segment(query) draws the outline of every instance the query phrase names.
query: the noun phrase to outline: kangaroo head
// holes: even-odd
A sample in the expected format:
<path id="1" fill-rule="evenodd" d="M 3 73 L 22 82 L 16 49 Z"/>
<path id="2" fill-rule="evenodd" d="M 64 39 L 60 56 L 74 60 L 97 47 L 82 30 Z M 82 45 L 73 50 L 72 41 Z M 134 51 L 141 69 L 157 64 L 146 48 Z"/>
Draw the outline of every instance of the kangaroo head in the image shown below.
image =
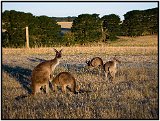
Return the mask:
<path id="1" fill-rule="evenodd" d="M 89 60 L 90 61 L 86 61 L 87 66 L 90 66 L 91 65 L 91 61 Z"/>
<path id="2" fill-rule="evenodd" d="M 62 53 L 62 49 L 59 51 L 58 52 L 55 48 L 54 51 L 56 52 L 56 56 L 54 57 L 59 58 L 61 58 L 62 54 L 61 51 Z"/>
<path id="3" fill-rule="evenodd" d="M 119 63 L 121 63 L 121 61 L 120 61 L 115 57 L 114 56 L 113 60 Z"/>

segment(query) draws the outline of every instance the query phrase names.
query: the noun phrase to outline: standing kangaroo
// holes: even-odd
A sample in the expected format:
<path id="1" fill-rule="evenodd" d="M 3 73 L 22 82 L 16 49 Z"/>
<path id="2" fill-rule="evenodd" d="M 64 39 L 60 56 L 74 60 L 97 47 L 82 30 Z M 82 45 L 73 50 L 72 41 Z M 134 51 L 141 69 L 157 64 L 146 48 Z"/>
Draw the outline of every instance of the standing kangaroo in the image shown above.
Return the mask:
<path id="1" fill-rule="evenodd" d="M 62 72 L 58 74 L 52 81 L 53 82 L 51 82 L 54 87 L 55 92 L 57 92 L 57 86 L 61 86 L 62 88 L 62 92 L 65 93 L 66 93 L 66 89 L 67 87 L 75 94 L 77 94 L 77 91 L 79 91 L 79 86 L 76 85 L 76 80 L 75 79 L 70 73 L 66 72 Z"/>
<path id="2" fill-rule="evenodd" d="M 110 74 L 111 77 L 111 81 L 115 80 L 115 75 L 117 71 L 117 63 L 120 63 L 120 61 L 114 57 L 112 61 L 109 61 L 105 63 L 103 67 L 104 67 L 105 75 L 105 76 L 107 79 Z"/>
<path id="3" fill-rule="evenodd" d="M 55 58 L 51 60 L 48 60 L 39 64 L 33 69 L 31 77 L 31 82 L 32 94 L 34 95 L 39 92 L 40 92 L 40 88 L 43 86 L 46 86 L 46 93 L 50 92 L 49 91 L 49 81 L 51 81 L 53 77 L 52 76 L 53 73 L 57 65 L 58 65 L 62 54 L 61 53 L 62 49 L 59 51 L 58 52 L 55 48 L 54 50 L 56 53 Z"/>

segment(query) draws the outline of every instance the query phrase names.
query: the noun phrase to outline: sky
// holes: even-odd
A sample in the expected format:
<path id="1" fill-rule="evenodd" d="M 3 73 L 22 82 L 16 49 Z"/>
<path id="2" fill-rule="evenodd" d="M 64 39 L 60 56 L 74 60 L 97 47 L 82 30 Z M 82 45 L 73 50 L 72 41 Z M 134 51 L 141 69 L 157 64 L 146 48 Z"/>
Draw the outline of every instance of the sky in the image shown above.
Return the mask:
<path id="1" fill-rule="evenodd" d="M 81 14 L 85 14 L 86 13 L 90 14 L 97 13 L 95 14 L 100 14 L 99 16 L 101 17 L 105 15 L 114 14 L 118 15 L 121 19 L 122 20 L 124 19 L 123 15 L 127 13 L 128 11 L 137 10 L 144 10 L 153 8 L 158 7 L 158 2 L 106 2 L 102 1 L 104 2 L 2 2 L 2 12 L 4 12 L 6 10 L 14 10 L 23 12 L 27 13 L 31 13 L 36 16 L 47 15 L 45 16 L 54 17 L 60 17 L 77 16 Z"/>

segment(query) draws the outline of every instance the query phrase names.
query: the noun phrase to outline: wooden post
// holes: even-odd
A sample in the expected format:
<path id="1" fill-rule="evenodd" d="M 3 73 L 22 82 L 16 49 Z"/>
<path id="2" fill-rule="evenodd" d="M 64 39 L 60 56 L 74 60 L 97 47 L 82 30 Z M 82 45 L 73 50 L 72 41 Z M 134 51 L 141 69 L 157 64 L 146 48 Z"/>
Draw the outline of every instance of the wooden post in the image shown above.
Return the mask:
<path id="1" fill-rule="evenodd" d="M 103 34 L 103 20 L 101 23 L 101 31 Z"/>
<path id="2" fill-rule="evenodd" d="M 102 39 L 100 40 L 104 41 L 104 36 L 103 23 L 104 21 L 102 20 L 101 25 L 101 29 L 102 35 L 101 33 L 102 38 L 101 36 Z"/>
<path id="3" fill-rule="evenodd" d="M 29 48 L 29 37 L 28 26 L 26 28 L 26 48 Z"/>

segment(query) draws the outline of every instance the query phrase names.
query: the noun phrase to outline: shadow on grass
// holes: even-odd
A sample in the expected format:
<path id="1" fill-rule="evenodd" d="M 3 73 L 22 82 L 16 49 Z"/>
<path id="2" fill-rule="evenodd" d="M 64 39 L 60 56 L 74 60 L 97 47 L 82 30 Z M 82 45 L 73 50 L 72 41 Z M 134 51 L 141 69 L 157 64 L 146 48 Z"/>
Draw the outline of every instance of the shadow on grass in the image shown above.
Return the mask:
<path id="1" fill-rule="evenodd" d="M 39 63 L 46 61 L 45 59 L 41 59 L 36 57 L 37 58 L 27 58 L 29 61 L 34 62 L 41 62 Z"/>
<path id="2" fill-rule="evenodd" d="M 97 71 L 94 71 L 97 69 L 93 70 L 95 69 L 90 69 L 85 65 L 87 64 L 72 64 L 66 63 L 64 64 L 65 63 L 59 65 L 62 66 L 69 71 L 74 71 L 78 74 L 88 73 L 97 74 Z"/>
<path id="3" fill-rule="evenodd" d="M 10 75 L 16 79 L 16 81 L 18 81 L 22 86 L 26 91 L 27 89 L 27 91 L 30 95 L 31 91 L 30 86 L 30 82 L 31 82 L 29 78 L 30 78 L 31 74 L 32 71 L 29 69 L 28 69 L 21 67 L 18 66 L 12 67 L 8 65 L 2 65 L 2 71 L 9 73 L 9 75 Z"/>

